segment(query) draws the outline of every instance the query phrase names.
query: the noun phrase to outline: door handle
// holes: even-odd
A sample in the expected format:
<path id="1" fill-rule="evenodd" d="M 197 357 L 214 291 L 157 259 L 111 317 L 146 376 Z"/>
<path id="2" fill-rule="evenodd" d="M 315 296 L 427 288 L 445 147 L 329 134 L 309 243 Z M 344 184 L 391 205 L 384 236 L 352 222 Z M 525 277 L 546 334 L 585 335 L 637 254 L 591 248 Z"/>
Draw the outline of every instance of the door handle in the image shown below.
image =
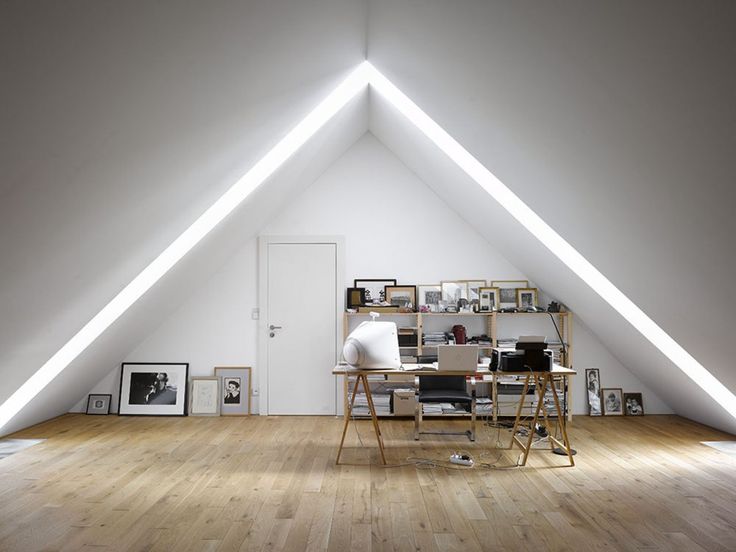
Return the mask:
<path id="1" fill-rule="evenodd" d="M 282 327 L 280 326 L 270 325 L 269 328 L 271 330 L 282 329 Z"/>

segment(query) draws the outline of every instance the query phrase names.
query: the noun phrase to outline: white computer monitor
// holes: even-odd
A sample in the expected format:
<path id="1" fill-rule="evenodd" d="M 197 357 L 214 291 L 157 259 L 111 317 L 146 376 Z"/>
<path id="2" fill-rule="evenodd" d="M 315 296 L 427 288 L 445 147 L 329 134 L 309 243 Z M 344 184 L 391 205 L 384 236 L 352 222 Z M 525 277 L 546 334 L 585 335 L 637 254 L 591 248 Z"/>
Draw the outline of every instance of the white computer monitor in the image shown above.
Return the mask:
<path id="1" fill-rule="evenodd" d="M 350 366 L 363 369 L 400 369 L 401 365 L 397 328 L 394 322 L 367 321 L 362 323 L 349 335 L 344 344 L 343 351 L 343 357 Z"/>

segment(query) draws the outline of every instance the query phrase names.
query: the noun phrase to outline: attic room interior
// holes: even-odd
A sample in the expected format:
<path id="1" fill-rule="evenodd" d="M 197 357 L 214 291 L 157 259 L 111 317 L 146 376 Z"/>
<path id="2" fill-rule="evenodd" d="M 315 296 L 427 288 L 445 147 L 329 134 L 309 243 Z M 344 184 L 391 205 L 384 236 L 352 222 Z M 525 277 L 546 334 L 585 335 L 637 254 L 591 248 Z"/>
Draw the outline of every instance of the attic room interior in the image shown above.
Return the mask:
<path id="1" fill-rule="evenodd" d="M 730 346 L 736 331 L 733 160 L 736 143 L 736 4 L 723 1 L 534 2 L 395 0 L 217 0 L 206 2 L 0 2 L 0 168 L 0 550 L 210 550 L 733 550 L 736 522 L 736 373 Z"/>

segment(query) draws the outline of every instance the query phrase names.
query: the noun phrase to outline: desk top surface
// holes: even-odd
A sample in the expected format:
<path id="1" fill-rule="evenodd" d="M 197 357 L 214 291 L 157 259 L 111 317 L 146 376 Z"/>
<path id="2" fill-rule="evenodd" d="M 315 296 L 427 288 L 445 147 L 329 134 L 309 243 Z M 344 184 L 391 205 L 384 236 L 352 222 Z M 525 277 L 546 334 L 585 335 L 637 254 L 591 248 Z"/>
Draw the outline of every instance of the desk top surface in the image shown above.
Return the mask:
<path id="1" fill-rule="evenodd" d="M 503 375 L 527 375 L 530 371 L 509 372 L 505 371 L 491 372 L 488 368 L 488 364 L 477 364 L 477 371 L 441 371 L 436 369 L 430 368 L 431 364 L 414 364 L 404 363 L 404 369 L 360 369 L 351 367 L 346 364 L 339 364 L 334 367 L 332 373 L 334 375 L 357 375 L 362 374 L 371 375 L 393 375 L 397 374 L 408 375 L 435 375 L 448 376 L 452 375 L 463 376 L 485 376 L 494 374 Z M 551 372 L 534 372 L 540 375 L 547 373 L 564 376 L 571 376 L 577 374 L 574 370 L 554 364 Z M 428 368 L 423 369 L 424 365 Z"/>

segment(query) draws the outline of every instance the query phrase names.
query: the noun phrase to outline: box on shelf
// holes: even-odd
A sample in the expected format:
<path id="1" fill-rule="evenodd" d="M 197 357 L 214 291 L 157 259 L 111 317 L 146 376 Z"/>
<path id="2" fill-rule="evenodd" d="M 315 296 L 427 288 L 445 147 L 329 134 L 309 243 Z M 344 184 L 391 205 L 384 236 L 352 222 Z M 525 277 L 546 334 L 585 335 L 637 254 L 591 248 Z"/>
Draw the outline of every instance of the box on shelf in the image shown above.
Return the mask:
<path id="1" fill-rule="evenodd" d="M 395 390 L 393 394 L 393 412 L 395 416 L 415 416 L 416 398 L 414 390 Z"/>

